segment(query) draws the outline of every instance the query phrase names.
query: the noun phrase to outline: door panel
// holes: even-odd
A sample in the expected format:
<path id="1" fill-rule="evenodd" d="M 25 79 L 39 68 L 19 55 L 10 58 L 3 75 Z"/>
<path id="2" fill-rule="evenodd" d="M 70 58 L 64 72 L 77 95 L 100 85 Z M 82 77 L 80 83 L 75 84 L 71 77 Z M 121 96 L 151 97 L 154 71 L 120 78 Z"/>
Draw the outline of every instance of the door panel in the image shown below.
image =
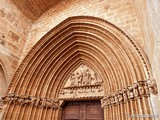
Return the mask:
<path id="1" fill-rule="evenodd" d="M 92 102 L 92 105 L 91 103 L 87 103 L 85 107 L 86 114 L 85 115 L 85 120 L 103 120 L 103 112 L 101 107 L 99 103 L 97 102 Z"/>
<path id="2" fill-rule="evenodd" d="M 99 101 L 95 101 L 93 102 L 74 102 L 68 103 L 64 106 L 62 120 L 103 120 L 103 109 L 102 109 Z"/>
<path id="3" fill-rule="evenodd" d="M 65 108 L 63 112 L 63 120 L 80 120 L 80 106 L 81 108 L 80 104 L 76 103 L 69 103 Z"/>

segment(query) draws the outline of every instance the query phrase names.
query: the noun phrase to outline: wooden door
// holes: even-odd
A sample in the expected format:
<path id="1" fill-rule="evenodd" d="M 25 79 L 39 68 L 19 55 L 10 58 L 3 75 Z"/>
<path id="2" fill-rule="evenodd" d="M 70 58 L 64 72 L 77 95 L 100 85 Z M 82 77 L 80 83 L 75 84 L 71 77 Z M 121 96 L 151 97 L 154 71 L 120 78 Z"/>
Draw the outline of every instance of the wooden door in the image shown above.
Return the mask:
<path id="1" fill-rule="evenodd" d="M 64 105 L 62 120 L 103 120 L 103 109 L 102 109 L 99 101 L 95 101 L 91 102 L 72 102 L 66 103 L 65 107 Z"/>

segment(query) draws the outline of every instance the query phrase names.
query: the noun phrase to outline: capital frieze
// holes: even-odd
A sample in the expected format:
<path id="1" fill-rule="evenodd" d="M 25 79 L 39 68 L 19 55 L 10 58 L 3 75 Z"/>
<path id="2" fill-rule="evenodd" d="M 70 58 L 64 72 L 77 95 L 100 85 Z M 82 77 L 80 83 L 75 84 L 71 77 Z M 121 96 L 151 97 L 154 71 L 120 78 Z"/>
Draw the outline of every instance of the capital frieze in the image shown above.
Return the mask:
<path id="1" fill-rule="evenodd" d="M 34 96 L 24 95 L 20 95 L 13 93 L 7 93 L 9 94 L 4 94 L 6 95 L 2 96 L 2 100 L 3 104 L 8 104 L 6 103 L 11 104 L 15 104 L 24 105 L 28 105 L 40 107 L 44 107 L 53 109 L 57 109 L 59 107 L 59 103 L 56 101 L 52 99 L 47 98 L 43 98 Z"/>
<path id="2" fill-rule="evenodd" d="M 149 87 L 152 94 L 156 95 L 158 92 L 156 81 L 157 80 L 154 79 L 150 80 Z"/>
<path id="3" fill-rule="evenodd" d="M 138 82 L 126 87 L 126 88 L 119 90 L 110 94 L 110 95 L 103 97 L 103 99 L 101 99 L 102 108 L 103 107 L 108 107 L 113 105 L 117 105 L 118 104 L 128 102 L 126 101 L 136 100 L 143 97 L 149 97 L 150 95 L 150 93 L 157 94 L 158 90 L 157 92 L 157 86 L 155 80 L 151 80 L 150 82 L 146 81 L 138 81 Z"/>

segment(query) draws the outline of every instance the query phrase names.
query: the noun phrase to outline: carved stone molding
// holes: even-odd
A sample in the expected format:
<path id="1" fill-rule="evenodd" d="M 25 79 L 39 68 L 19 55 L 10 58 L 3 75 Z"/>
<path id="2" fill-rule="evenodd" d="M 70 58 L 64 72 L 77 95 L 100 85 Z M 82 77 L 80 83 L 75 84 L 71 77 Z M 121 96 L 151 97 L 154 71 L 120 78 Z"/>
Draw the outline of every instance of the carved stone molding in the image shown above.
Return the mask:
<path id="1" fill-rule="evenodd" d="M 59 94 L 59 100 L 77 100 L 90 98 L 93 99 L 95 98 L 104 96 L 103 86 L 103 82 L 100 78 L 97 73 L 92 70 L 92 69 L 85 65 L 80 65 L 75 71 L 70 73 L 69 78 L 68 77 L 67 81 L 64 86 L 61 90 Z"/>
<path id="2" fill-rule="evenodd" d="M 155 80 L 151 80 L 149 84 L 147 81 L 139 81 L 130 86 L 128 86 L 124 89 L 120 90 L 109 95 L 104 97 L 105 98 L 101 99 L 101 103 L 102 107 L 108 107 L 114 105 L 121 104 L 119 103 L 124 103 L 128 101 L 134 100 L 144 97 L 148 97 L 150 96 L 150 92 L 154 94 L 157 94 L 158 90 L 157 92 L 157 86 L 155 82 Z"/>
<path id="3" fill-rule="evenodd" d="M 54 109 L 58 108 L 59 105 L 60 104 L 52 99 L 46 98 L 42 98 L 33 96 L 25 95 L 19 95 L 14 93 L 10 93 L 5 95 L 2 97 L 2 100 L 4 104 L 9 103 L 13 104 L 12 103 L 23 105 L 30 105 L 34 106 L 43 107 Z"/>

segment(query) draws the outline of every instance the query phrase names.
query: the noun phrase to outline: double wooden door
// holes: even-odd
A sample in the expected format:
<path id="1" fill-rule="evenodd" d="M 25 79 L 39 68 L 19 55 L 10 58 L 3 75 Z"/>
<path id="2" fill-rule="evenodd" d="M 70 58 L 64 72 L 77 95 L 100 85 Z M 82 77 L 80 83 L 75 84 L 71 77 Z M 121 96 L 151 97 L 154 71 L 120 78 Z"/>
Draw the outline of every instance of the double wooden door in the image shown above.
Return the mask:
<path id="1" fill-rule="evenodd" d="M 62 120 L 103 120 L 103 109 L 102 109 L 99 101 L 94 101 L 90 102 L 72 102 L 66 103 L 65 107 L 64 105 Z"/>

